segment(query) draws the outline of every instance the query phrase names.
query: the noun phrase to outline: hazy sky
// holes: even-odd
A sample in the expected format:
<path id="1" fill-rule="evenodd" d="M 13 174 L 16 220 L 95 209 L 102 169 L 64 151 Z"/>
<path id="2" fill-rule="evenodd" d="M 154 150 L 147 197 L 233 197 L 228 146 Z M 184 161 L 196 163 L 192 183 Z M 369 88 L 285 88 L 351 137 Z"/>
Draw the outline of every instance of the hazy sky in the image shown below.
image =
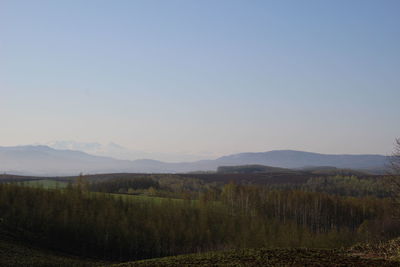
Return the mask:
<path id="1" fill-rule="evenodd" d="M 107 143 L 111 141 L 130 148 L 147 151 L 219 155 L 247 151 L 266 151 L 274 149 L 295 149 L 327 153 L 390 153 L 394 139 L 400 135 L 400 1 L 364 0 L 307 1 L 205 0 L 156 1 L 146 0 L 139 1 L 61 0 L 38 1 L 0 0 L 0 145 L 4 146 L 63 140 Z"/>

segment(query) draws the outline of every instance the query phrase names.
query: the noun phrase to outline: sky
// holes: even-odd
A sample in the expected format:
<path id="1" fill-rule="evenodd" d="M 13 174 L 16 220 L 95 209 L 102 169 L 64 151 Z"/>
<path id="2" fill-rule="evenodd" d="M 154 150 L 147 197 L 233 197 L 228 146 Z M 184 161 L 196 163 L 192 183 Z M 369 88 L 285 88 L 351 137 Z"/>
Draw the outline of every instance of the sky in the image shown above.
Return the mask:
<path id="1" fill-rule="evenodd" d="M 113 1 L 91 0 L 42 1 L 0 0 L 0 146 L 8 146 L 52 142 L 58 140 L 72 140 L 79 142 L 115 143 L 133 150 L 214 157 L 231 153 L 280 149 L 293 149 L 324 153 L 368 153 L 391 154 L 395 137 L 400 137 L 400 1 L 339 0 L 335 1 L 305 0 L 249 1 L 225 0 L 158 0 L 117 0 Z"/>

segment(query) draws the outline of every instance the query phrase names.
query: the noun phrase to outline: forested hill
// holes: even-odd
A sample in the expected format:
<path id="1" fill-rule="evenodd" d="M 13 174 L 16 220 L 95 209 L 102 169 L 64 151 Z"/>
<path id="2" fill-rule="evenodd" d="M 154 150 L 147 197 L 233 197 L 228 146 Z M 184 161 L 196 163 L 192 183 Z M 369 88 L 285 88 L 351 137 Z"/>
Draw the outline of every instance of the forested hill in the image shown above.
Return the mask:
<path id="1" fill-rule="evenodd" d="M 240 165 L 238 166 L 222 166 L 218 167 L 217 172 L 220 173 L 293 173 L 296 171 L 295 170 L 283 168 L 274 167 L 262 165 Z"/>
<path id="2" fill-rule="evenodd" d="M 329 166 L 313 167 L 308 167 L 299 169 L 295 169 L 281 168 L 255 164 L 253 165 L 248 165 L 226 166 L 222 166 L 218 167 L 217 172 L 219 174 L 268 174 L 271 176 L 277 175 L 280 176 L 284 174 L 293 176 L 298 175 L 304 175 L 308 176 L 319 175 L 345 175 L 350 176 L 352 175 L 360 177 L 361 176 L 368 176 L 374 174 L 368 171 L 364 171 L 349 169 L 343 169 Z"/>
<path id="3" fill-rule="evenodd" d="M 250 153 L 243 153 L 226 156 L 217 159 L 218 162 L 223 163 L 229 163 L 229 165 L 259 164 L 284 168 L 302 168 L 306 166 L 330 166 L 338 168 L 363 169 L 371 169 L 384 168 L 388 161 L 388 157 L 381 155 L 371 155 L 367 154 L 363 155 L 337 154 L 324 154 L 291 150 L 273 150 L 275 151 Z"/>

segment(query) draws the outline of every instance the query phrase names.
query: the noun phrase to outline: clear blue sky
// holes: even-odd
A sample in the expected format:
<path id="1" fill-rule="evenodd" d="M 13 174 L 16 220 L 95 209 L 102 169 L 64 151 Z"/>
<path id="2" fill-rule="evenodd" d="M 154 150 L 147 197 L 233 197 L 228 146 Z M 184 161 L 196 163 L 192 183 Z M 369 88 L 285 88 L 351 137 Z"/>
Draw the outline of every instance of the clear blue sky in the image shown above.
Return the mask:
<path id="1" fill-rule="evenodd" d="M 0 0 L 0 145 L 4 146 L 61 140 L 115 142 L 130 148 L 148 151 L 220 155 L 245 151 L 265 151 L 275 149 L 295 149 L 327 153 L 390 153 L 394 139 L 400 135 L 400 1 L 337 0 L 333 1 L 290 1 L 204 0 L 156 1 L 148 0 L 136 1 L 66 0 L 62 1 Z"/>

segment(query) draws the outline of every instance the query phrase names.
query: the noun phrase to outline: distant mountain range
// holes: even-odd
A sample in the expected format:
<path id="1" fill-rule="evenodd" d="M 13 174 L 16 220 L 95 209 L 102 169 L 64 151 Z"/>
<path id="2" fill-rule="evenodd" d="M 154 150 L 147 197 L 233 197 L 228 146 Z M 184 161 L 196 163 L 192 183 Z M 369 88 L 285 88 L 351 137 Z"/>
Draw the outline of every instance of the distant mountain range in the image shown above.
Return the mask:
<path id="1" fill-rule="evenodd" d="M 172 162 L 193 161 L 205 159 L 209 159 L 211 157 L 204 155 L 196 155 L 182 152 L 182 153 L 174 152 L 176 153 L 161 153 L 149 152 L 127 148 L 115 143 L 111 142 L 106 144 L 102 144 L 97 142 L 79 142 L 71 140 L 59 140 L 57 141 L 49 142 L 36 145 L 43 145 L 48 146 L 55 149 L 68 150 L 76 150 L 84 152 L 93 155 L 107 157 L 111 157 L 115 159 L 128 160 L 134 160 L 146 158 L 149 158 L 162 161 Z"/>
<path id="2" fill-rule="evenodd" d="M 293 168 L 297 169 L 309 167 L 330 166 L 340 168 L 373 171 L 383 170 L 387 166 L 388 157 L 381 155 L 339 155 L 323 154 L 290 150 L 276 150 L 267 152 L 247 153 L 235 154 L 221 157 L 214 160 L 203 160 L 190 162 L 170 163 L 150 159 L 132 160 L 119 160 L 109 157 L 96 156 L 84 152 L 73 150 L 64 150 L 51 148 L 47 146 L 16 146 L 14 147 L 0 147 L 0 172 L 10 173 L 14 174 L 59 176 L 64 175 L 76 175 L 80 173 L 110 173 L 127 172 L 164 173 L 169 172 L 174 173 L 181 172 L 204 171 L 216 171 L 219 166 L 229 166 L 255 164 L 284 168 Z"/>

